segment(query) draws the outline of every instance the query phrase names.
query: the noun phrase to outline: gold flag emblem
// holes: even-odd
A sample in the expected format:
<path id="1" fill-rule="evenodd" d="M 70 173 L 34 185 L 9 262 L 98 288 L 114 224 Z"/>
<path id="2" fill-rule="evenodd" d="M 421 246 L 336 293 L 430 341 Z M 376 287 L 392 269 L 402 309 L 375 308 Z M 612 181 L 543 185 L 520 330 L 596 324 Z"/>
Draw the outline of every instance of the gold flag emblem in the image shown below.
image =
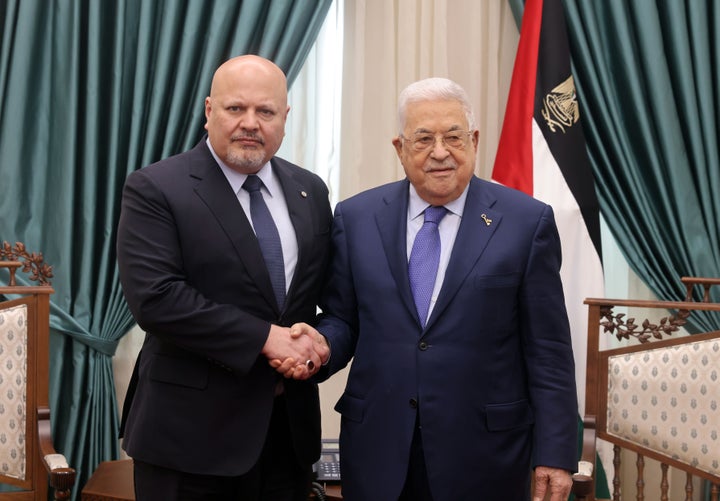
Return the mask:
<path id="1" fill-rule="evenodd" d="M 543 100 L 543 108 L 541 113 L 551 131 L 555 133 L 557 128 L 564 133 L 566 129 L 570 127 L 579 120 L 579 108 L 576 95 L 573 76 L 572 75 L 552 90 Z"/>

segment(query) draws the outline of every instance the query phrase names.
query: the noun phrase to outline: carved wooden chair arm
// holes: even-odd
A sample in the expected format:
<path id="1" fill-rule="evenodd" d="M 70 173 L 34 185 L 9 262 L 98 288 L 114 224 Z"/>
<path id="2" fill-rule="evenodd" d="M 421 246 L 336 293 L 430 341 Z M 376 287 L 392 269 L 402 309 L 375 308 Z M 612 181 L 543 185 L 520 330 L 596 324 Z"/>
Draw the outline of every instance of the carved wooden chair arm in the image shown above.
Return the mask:
<path id="1" fill-rule="evenodd" d="M 50 422 L 50 410 L 46 407 L 40 407 L 37 412 L 38 426 L 38 437 L 41 457 L 43 458 L 43 464 L 49 475 L 49 484 L 54 490 L 54 499 L 61 501 L 70 499 L 72 488 L 75 482 L 76 473 L 74 469 L 69 467 L 66 458 L 61 454 L 57 453 L 52 442 Z"/>
<path id="2" fill-rule="evenodd" d="M 573 481 L 572 492 L 578 501 L 584 500 L 593 494 L 594 486 L 594 469 L 596 453 L 596 421 L 595 416 L 586 415 L 583 420 L 583 434 L 581 458 L 578 465 L 578 472 L 573 475 Z"/>

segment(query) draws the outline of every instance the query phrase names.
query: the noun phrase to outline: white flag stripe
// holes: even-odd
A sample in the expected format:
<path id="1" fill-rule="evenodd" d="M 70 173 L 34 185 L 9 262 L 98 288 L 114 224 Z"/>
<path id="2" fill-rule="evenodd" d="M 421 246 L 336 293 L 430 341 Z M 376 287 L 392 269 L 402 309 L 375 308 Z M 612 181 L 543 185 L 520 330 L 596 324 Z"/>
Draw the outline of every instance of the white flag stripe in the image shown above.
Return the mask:
<path id="1" fill-rule="evenodd" d="M 584 302 L 587 297 L 600 298 L 605 297 L 603 265 L 591 239 L 579 207 L 559 168 L 537 123 L 533 119 L 533 177 L 534 197 L 552 206 L 561 241 L 562 255 L 561 277 L 572 338 L 579 412 L 581 417 L 585 415 L 585 387 L 587 363 L 587 345 L 588 309 Z M 598 441 L 597 450 L 603 466 L 613 464 L 612 448 L 605 441 Z M 604 349 L 607 343 L 606 336 L 600 336 L 600 349 Z"/>
<path id="2" fill-rule="evenodd" d="M 533 175 L 534 197 L 552 206 L 561 240 L 562 252 L 562 266 L 560 271 L 572 336 L 579 410 L 581 416 L 584 416 L 587 346 L 587 307 L 583 302 L 586 297 L 604 297 L 604 278 L 602 264 L 591 240 L 579 207 L 558 166 L 537 123 L 533 119 Z"/>

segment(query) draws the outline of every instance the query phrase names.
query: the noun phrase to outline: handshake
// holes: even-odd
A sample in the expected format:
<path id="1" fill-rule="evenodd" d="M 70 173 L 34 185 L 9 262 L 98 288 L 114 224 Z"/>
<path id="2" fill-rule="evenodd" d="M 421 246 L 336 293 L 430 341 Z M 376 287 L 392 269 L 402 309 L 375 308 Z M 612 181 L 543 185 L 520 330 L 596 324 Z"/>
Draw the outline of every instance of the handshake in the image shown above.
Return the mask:
<path id="1" fill-rule="evenodd" d="M 272 325 L 262 352 L 268 359 L 271 366 L 286 377 L 300 380 L 307 379 L 319 371 L 321 367 L 330 358 L 330 349 L 325 337 L 307 323 L 297 323 L 289 328 Z"/>

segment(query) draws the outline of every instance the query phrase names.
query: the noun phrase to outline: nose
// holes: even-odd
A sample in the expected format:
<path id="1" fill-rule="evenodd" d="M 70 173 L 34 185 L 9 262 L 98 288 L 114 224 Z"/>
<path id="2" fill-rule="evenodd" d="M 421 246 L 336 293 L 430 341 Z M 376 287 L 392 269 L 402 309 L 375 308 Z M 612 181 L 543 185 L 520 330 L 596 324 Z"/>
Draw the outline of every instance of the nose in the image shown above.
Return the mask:
<path id="1" fill-rule="evenodd" d="M 257 130 L 259 127 L 259 121 L 257 116 L 254 111 L 248 110 L 241 117 L 239 125 L 242 129 L 249 130 Z"/>
<path id="2" fill-rule="evenodd" d="M 440 138 L 436 138 L 430 153 L 430 156 L 434 159 L 441 160 L 447 157 L 450 153 L 441 136 Z"/>

